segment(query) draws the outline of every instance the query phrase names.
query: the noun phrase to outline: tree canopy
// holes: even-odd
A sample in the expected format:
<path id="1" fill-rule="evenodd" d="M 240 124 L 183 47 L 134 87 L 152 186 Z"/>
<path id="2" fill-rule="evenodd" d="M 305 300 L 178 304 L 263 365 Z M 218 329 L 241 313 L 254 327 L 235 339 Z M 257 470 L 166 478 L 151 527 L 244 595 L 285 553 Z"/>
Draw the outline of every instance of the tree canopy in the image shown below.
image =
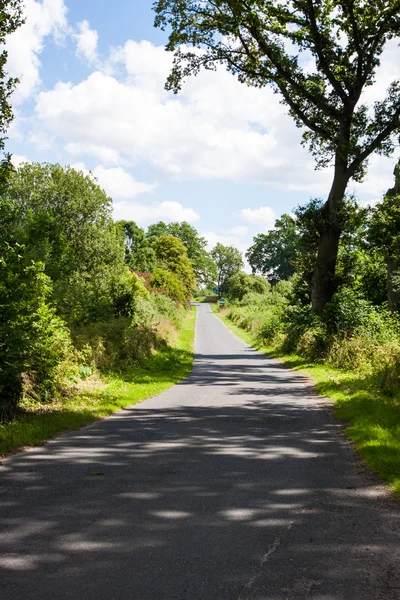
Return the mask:
<path id="1" fill-rule="evenodd" d="M 370 220 L 367 236 L 369 241 L 383 256 L 388 268 L 388 299 L 389 305 L 392 310 L 400 310 L 400 159 L 394 170 L 395 180 L 395 186 L 388 190 L 382 202 L 377 205 L 374 210 Z"/>
<path id="2" fill-rule="evenodd" d="M 198 285 L 211 285 L 216 281 L 217 273 L 215 264 L 210 255 L 206 250 L 207 242 L 205 238 L 201 237 L 195 228 L 185 221 L 181 222 L 175 222 L 167 224 L 161 221 L 149 226 L 147 232 L 147 238 L 151 241 L 162 235 L 174 236 L 183 242 L 187 250 L 187 254 L 192 263 Z"/>
<path id="3" fill-rule="evenodd" d="M 295 219 L 289 215 L 284 214 L 281 218 L 276 220 L 274 229 L 270 230 L 267 234 L 260 233 L 254 237 L 254 242 L 247 252 L 246 256 L 252 269 L 253 273 L 260 273 L 268 278 L 271 283 L 275 283 L 280 280 L 287 280 L 294 274 L 295 270 L 296 252 L 298 248 L 299 238 L 299 234 L 297 230 Z"/>
<path id="4" fill-rule="evenodd" d="M 123 220 L 118 222 L 118 224 L 123 230 L 125 241 L 125 261 L 131 269 L 141 272 L 150 272 L 154 269 L 155 263 L 155 253 L 143 229 L 138 226 L 134 221 L 127 221 Z"/>
<path id="5" fill-rule="evenodd" d="M 8 54 L 5 47 L 7 36 L 15 31 L 23 23 L 22 14 L 22 0 L 3 0 L 0 4 L 0 45 L 2 48 L 0 55 L 0 151 L 3 151 L 5 147 L 5 134 L 13 118 L 13 113 L 10 100 L 12 94 L 18 81 L 16 78 L 8 77 L 6 70 L 6 65 L 8 58 Z M 9 157 L 7 155 L 5 159 L 2 163 L 1 169 L 7 166 Z"/>
<path id="6" fill-rule="evenodd" d="M 220 296 L 226 294 L 228 286 L 228 279 L 240 270 L 244 265 L 242 256 L 239 250 L 232 246 L 225 246 L 218 242 L 211 252 L 211 255 L 216 264 L 218 272 L 217 275 L 217 283 Z"/>
<path id="7" fill-rule="evenodd" d="M 185 78 L 198 74 L 202 68 L 213 70 L 222 64 L 244 84 L 261 88 L 269 84 L 279 94 L 298 127 L 305 128 L 303 140 L 314 156 L 318 168 L 334 164 L 334 176 L 330 192 L 322 211 L 324 225 L 321 233 L 313 277 L 312 298 L 314 311 L 320 315 L 335 291 L 334 281 L 341 229 L 337 215 L 340 211 L 349 179 L 362 179 L 368 157 L 374 152 L 389 155 L 394 148 L 395 136 L 400 130 L 400 81 L 394 78 L 390 83 L 385 98 L 367 107 L 361 94 L 366 87 L 372 86 L 381 55 L 388 41 L 400 34 L 400 0 L 381 0 L 377 2 L 329 0 L 296 0 L 279 2 L 275 0 L 229 0 L 222 2 L 210 0 L 158 0 L 155 4 L 155 25 L 170 31 L 166 49 L 175 53 L 173 68 L 165 86 L 178 93 Z"/>

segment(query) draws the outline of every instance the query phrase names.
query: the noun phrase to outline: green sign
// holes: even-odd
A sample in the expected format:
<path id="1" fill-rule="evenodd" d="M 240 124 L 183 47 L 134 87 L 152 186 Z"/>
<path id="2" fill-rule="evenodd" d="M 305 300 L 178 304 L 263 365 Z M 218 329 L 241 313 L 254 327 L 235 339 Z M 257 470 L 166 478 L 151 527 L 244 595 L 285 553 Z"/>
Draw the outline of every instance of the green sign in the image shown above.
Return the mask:
<path id="1" fill-rule="evenodd" d="M 225 304 L 225 299 L 224 298 L 220 298 L 220 304 Z"/>

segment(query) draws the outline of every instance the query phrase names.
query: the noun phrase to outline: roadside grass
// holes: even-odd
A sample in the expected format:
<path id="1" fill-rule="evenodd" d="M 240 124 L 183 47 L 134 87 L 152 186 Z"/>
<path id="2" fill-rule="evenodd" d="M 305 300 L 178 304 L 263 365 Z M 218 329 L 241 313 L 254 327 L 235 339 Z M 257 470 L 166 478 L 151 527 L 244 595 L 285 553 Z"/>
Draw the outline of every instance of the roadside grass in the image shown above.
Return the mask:
<path id="1" fill-rule="evenodd" d="M 23 447 L 40 445 L 61 432 L 76 429 L 96 420 L 104 418 L 119 410 L 160 394 L 188 376 L 192 370 L 194 337 L 196 316 L 196 308 L 192 307 L 191 311 L 187 314 L 175 345 L 158 351 L 149 359 L 127 371 L 109 374 L 101 377 L 93 377 L 84 382 L 78 394 L 61 402 L 39 409 L 26 411 L 7 424 L 0 425 L 0 457 Z"/>
<path id="2" fill-rule="evenodd" d="M 351 440 L 368 467 L 390 485 L 396 494 L 400 496 L 400 396 L 389 397 L 381 393 L 378 381 L 355 371 L 348 372 L 323 363 L 315 363 L 293 354 L 286 354 L 277 347 L 260 345 L 252 334 L 232 323 L 227 316 L 227 310 L 220 311 L 217 306 L 212 306 L 213 312 L 239 337 L 251 346 L 273 358 L 279 359 L 285 366 L 308 376 L 315 382 L 317 392 L 333 401 L 335 417 L 346 423 L 344 433 L 347 439 Z"/>

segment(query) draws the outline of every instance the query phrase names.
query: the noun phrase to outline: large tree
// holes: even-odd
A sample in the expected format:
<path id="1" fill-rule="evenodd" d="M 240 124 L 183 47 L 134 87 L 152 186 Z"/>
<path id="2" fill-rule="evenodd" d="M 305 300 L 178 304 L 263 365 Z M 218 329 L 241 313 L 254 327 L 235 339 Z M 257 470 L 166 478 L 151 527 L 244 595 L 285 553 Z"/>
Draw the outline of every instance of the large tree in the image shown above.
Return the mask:
<path id="1" fill-rule="evenodd" d="M 8 58 L 8 54 L 5 48 L 7 36 L 12 33 L 23 23 L 22 16 L 22 0 L 3 0 L 0 4 L 0 45 L 2 48 L 0 55 L 0 151 L 4 151 L 6 138 L 5 134 L 13 118 L 13 114 L 10 102 L 10 98 L 19 80 L 9 77 L 6 71 L 6 65 Z M 7 171 L 9 160 L 8 155 L 1 161 L 0 170 L 0 176 L 4 173 L 5 167 Z"/>
<path id="2" fill-rule="evenodd" d="M 165 235 L 155 238 L 153 245 L 156 257 L 156 268 L 173 273 L 186 291 L 186 296 L 188 300 L 195 285 L 195 274 L 190 260 L 188 257 L 187 248 L 181 240 L 172 236 Z"/>
<path id="3" fill-rule="evenodd" d="M 400 159 L 394 170 L 395 179 L 395 183 L 394 187 L 388 190 L 382 202 L 377 205 L 371 217 L 370 226 L 368 232 L 368 238 L 373 247 L 379 251 L 383 256 L 387 265 L 387 294 L 389 306 L 392 311 L 400 311 Z"/>
<path id="4" fill-rule="evenodd" d="M 247 251 L 246 256 L 254 274 L 258 272 L 267 277 L 269 281 L 273 284 L 280 280 L 288 280 L 295 272 L 296 253 L 298 249 L 299 239 L 299 234 L 296 227 L 296 222 L 294 218 L 284 213 L 281 218 L 276 220 L 274 229 L 265 234 L 262 233 L 255 236 L 253 240 L 253 244 Z"/>
<path id="5" fill-rule="evenodd" d="M 216 264 L 218 270 L 217 279 L 217 283 L 220 297 L 226 293 L 228 288 L 228 279 L 242 269 L 244 265 L 242 256 L 239 250 L 232 246 L 225 246 L 218 242 L 217 244 L 210 253 Z"/>
<path id="6" fill-rule="evenodd" d="M 0 214 L 8 214 L 7 235 L 10 243 L 17 242 L 26 246 L 26 255 L 35 262 L 40 261 L 45 265 L 45 273 L 53 280 L 54 300 L 60 315 L 70 323 L 104 318 L 111 309 L 111 288 L 125 270 L 123 238 L 112 218 L 112 202 L 92 178 L 69 167 L 52 164 L 26 163 L 9 176 L 7 196 L 0 197 Z"/>
<path id="7" fill-rule="evenodd" d="M 198 284 L 203 285 L 210 285 L 215 282 L 217 275 L 217 271 L 216 266 L 210 255 L 206 250 L 207 242 L 205 238 L 201 237 L 195 228 L 185 221 L 181 222 L 174 222 L 167 224 L 161 221 L 149 226 L 147 233 L 147 237 L 151 241 L 162 235 L 174 236 L 182 241 L 186 246 L 188 258 L 191 260 Z"/>
<path id="8" fill-rule="evenodd" d="M 125 240 L 125 261 L 131 269 L 141 272 L 152 272 L 155 265 L 155 253 L 143 229 L 138 226 L 134 221 L 128 221 L 122 220 L 116 223 L 122 228 Z"/>
<path id="9" fill-rule="evenodd" d="M 270 85 L 278 92 L 298 126 L 306 128 L 303 138 L 320 167 L 334 165 L 333 183 L 322 211 L 323 223 L 313 277 L 312 299 L 314 311 L 320 314 L 334 292 L 334 280 L 341 230 L 341 208 L 349 179 L 362 179 L 368 157 L 375 151 L 387 155 L 393 150 L 394 134 L 400 130 L 400 80 L 390 82 L 385 98 L 368 107 L 362 99 L 362 91 L 373 84 L 380 57 L 388 41 L 398 36 L 400 31 L 400 0 L 379 0 L 372 2 L 357 0 L 158 0 L 155 4 L 156 26 L 170 29 L 167 50 L 175 52 L 174 65 L 166 86 L 177 93 L 186 77 L 197 74 L 201 68 L 214 70 L 222 64 L 245 84 L 258 87 Z"/>

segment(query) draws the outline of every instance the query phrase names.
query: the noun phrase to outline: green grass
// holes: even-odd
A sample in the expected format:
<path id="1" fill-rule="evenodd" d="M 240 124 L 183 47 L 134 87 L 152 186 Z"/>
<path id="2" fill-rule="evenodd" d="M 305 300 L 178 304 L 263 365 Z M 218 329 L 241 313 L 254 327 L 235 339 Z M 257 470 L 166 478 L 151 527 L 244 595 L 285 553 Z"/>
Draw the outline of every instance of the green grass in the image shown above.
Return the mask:
<path id="1" fill-rule="evenodd" d="M 155 353 L 151 358 L 126 372 L 115 374 L 87 383 L 79 394 L 56 405 L 50 406 L 46 410 L 22 414 L 9 423 L 0 426 L 0 456 L 23 447 L 39 445 L 65 430 L 76 429 L 91 422 L 105 417 L 121 409 L 160 394 L 189 375 L 192 369 L 193 357 L 194 329 L 196 317 L 196 310 L 194 306 L 185 319 L 176 344 L 172 347 L 168 347 Z"/>
<path id="2" fill-rule="evenodd" d="M 311 377 L 315 383 L 318 393 L 332 400 L 335 408 L 334 413 L 337 418 L 346 422 L 345 434 L 354 444 L 363 460 L 378 476 L 389 484 L 396 494 L 400 496 L 400 406 L 399 399 L 389 397 L 383 394 L 379 388 L 379 384 L 375 379 L 361 374 L 356 371 L 348 372 L 323 363 L 314 363 L 297 355 L 283 353 L 279 348 L 272 346 L 260 346 L 253 335 L 232 323 L 226 315 L 220 312 L 218 308 L 213 306 L 212 309 L 225 324 L 239 337 L 253 347 L 271 357 L 279 359 L 285 366 Z"/>

